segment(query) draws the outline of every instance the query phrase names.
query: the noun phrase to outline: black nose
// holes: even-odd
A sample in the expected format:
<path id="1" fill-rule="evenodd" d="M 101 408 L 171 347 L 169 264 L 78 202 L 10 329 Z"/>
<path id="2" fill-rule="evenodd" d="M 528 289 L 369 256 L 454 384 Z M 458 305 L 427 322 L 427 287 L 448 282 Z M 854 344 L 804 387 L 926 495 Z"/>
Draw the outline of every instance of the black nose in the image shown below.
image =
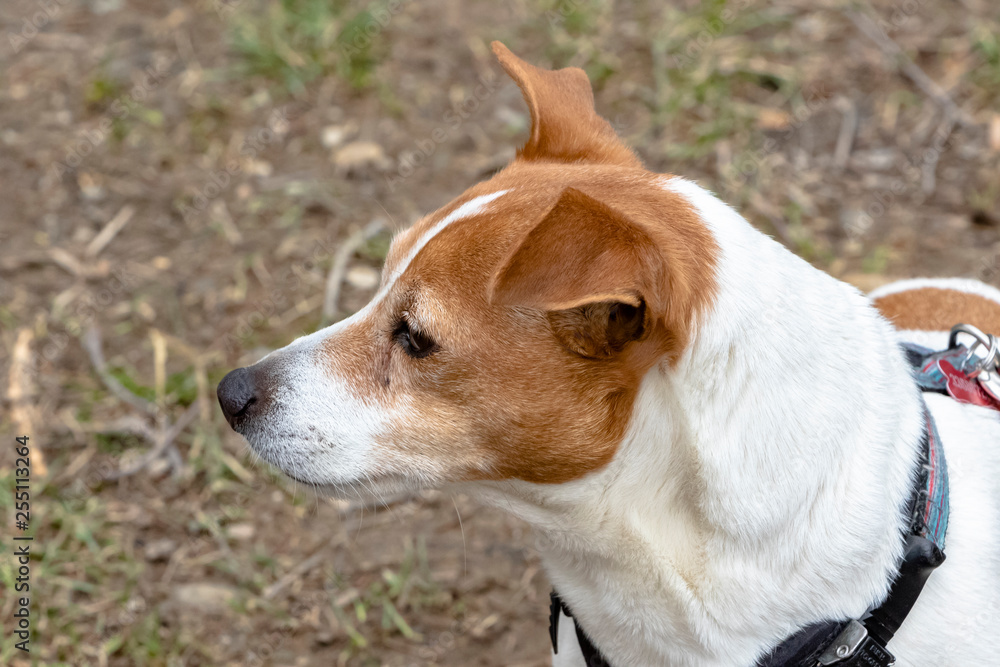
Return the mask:
<path id="1" fill-rule="evenodd" d="M 247 368 L 238 368 L 225 376 L 217 388 L 217 394 L 221 408 L 228 423 L 235 429 L 239 420 L 245 418 L 252 410 L 258 399 L 253 379 L 253 372 Z"/>

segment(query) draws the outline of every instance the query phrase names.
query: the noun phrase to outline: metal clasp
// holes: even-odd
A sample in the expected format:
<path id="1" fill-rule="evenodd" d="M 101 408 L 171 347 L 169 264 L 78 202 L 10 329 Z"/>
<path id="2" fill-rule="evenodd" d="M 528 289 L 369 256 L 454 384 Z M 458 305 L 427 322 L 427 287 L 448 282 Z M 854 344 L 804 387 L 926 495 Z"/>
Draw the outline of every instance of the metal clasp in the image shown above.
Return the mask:
<path id="1" fill-rule="evenodd" d="M 976 341 L 969 349 L 965 361 L 971 359 L 975 350 L 981 346 L 987 348 L 987 354 L 981 360 L 977 368 L 969 373 L 970 378 L 975 377 L 987 369 L 996 369 L 998 365 L 998 353 L 1000 349 L 997 338 L 991 334 L 986 334 L 976 327 L 968 324 L 961 323 L 955 325 L 951 330 L 949 338 L 949 348 L 956 348 L 958 335 L 964 333 L 973 337 Z"/>
<path id="2" fill-rule="evenodd" d="M 1000 402 L 1000 348 L 997 337 L 991 334 L 987 334 L 970 324 L 957 324 L 952 328 L 949 339 L 949 348 L 956 347 L 958 335 L 964 333 L 973 337 L 975 341 L 968 350 L 963 366 L 972 358 L 975 350 L 981 346 L 987 348 L 987 353 L 974 368 L 964 371 L 970 379 L 977 379 L 983 389 L 995 400 Z"/>
<path id="3" fill-rule="evenodd" d="M 818 662 L 820 666 L 826 667 L 851 658 L 868 635 L 867 628 L 857 620 L 851 620 L 830 646 L 820 655 Z"/>

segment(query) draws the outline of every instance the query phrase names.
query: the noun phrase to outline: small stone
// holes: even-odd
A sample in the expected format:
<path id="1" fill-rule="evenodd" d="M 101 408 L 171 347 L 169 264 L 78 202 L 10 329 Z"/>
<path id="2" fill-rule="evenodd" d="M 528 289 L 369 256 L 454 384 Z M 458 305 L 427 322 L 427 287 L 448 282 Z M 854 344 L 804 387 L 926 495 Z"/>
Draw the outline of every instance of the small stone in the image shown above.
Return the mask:
<path id="1" fill-rule="evenodd" d="M 273 166 L 268 162 L 263 160 L 249 159 L 245 165 L 245 170 L 248 174 L 265 178 L 270 176 L 273 172 Z"/>
<path id="2" fill-rule="evenodd" d="M 174 540 L 167 538 L 163 538 L 151 542 L 145 546 L 144 552 L 144 556 L 147 561 L 154 562 L 167 561 L 177 548 L 177 544 Z"/>
<path id="3" fill-rule="evenodd" d="M 146 467 L 146 472 L 149 477 L 155 480 L 163 477 L 168 474 L 171 468 L 171 464 L 165 457 L 161 457 L 149 463 Z"/>
<path id="4" fill-rule="evenodd" d="M 855 169 L 862 171 L 886 171 L 893 167 L 899 157 L 896 150 L 889 148 L 880 148 L 882 149 L 860 150 L 855 152 L 851 158 L 851 166 Z"/>
<path id="5" fill-rule="evenodd" d="M 840 222 L 850 241 L 855 242 L 868 233 L 874 223 L 873 218 L 862 210 L 855 208 L 846 208 L 841 211 L 840 218 Z"/>
<path id="6" fill-rule="evenodd" d="M 347 135 L 345 126 L 339 125 L 333 125 L 323 128 L 321 134 L 321 143 L 324 148 L 331 149 L 341 145 L 345 140 Z"/>
<path id="7" fill-rule="evenodd" d="M 229 537 L 235 540 L 243 541 L 251 539 L 255 533 L 255 528 L 254 524 L 247 522 L 243 523 L 239 523 L 228 526 L 227 533 Z"/>
<path id="8" fill-rule="evenodd" d="M 769 108 L 763 108 L 758 112 L 757 127 L 763 130 L 782 130 L 786 128 L 790 125 L 791 117 L 789 113 L 781 109 Z"/>
<path id="9" fill-rule="evenodd" d="M 28 95 L 30 91 L 29 86 L 23 83 L 14 83 L 9 86 L 8 93 L 13 100 L 18 101 L 25 99 Z"/>
<path id="10" fill-rule="evenodd" d="M 71 238 L 74 243 L 80 245 L 85 245 L 91 241 L 96 234 L 93 229 L 86 225 L 78 225 L 73 232 Z"/>
<path id="11" fill-rule="evenodd" d="M 237 591 L 229 586 L 218 584 L 204 582 L 200 583 L 182 584 L 174 589 L 171 596 L 172 601 L 179 607 L 210 614 L 219 614 L 228 611 L 231 603 L 237 599 Z"/>
<path id="12" fill-rule="evenodd" d="M 156 312 L 147 301 L 140 301 L 135 305 L 134 310 L 137 313 L 147 322 L 152 323 L 156 317 Z"/>
<path id="13" fill-rule="evenodd" d="M 387 170 L 391 164 L 382 147 L 377 143 L 366 141 L 355 141 L 344 146 L 334 154 L 333 161 L 337 170 L 344 174 L 357 173 L 368 169 Z"/>
<path id="14" fill-rule="evenodd" d="M 347 283 L 353 287 L 360 290 L 373 290 L 379 283 L 380 277 L 378 271 L 372 267 L 365 265 L 356 265 L 349 269 L 345 277 Z"/>
<path id="15" fill-rule="evenodd" d="M 339 637 L 338 633 L 334 632 L 331 630 L 321 630 L 315 635 L 314 640 L 315 644 L 323 647 L 332 645 Z"/>
<path id="16" fill-rule="evenodd" d="M 104 198 L 105 191 L 100 178 L 89 172 L 81 172 L 78 176 L 77 180 L 81 193 L 85 199 L 92 201 L 97 201 Z"/>
<path id="17" fill-rule="evenodd" d="M 249 198 L 253 193 L 253 189 L 248 183 L 242 183 L 236 187 L 236 192 L 237 198 L 241 200 L 245 200 Z"/>

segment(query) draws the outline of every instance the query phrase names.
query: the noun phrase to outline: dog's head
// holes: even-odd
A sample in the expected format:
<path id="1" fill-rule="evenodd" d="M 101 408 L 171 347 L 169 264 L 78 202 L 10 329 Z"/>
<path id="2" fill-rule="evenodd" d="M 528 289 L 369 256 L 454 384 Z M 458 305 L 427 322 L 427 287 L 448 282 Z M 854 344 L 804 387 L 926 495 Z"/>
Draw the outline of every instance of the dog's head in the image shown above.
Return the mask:
<path id="1" fill-rule="evenodd" d="M 696 315 L 707 306 L 713 290 L 715 245 L 710 232 L 685 200 L 664 186 L 667 177 L 648 172 L 595 111 L 590 84 L 581 69 L 542 70 L 522 61 L 497 42 L 493 52 L 522 91 L 532 118 L 531 136 L 511 165 L 397 236 L 387 256 L 380 290 L 369 305 L 347 320 L 299 339 L 252 366 L 231 372 L 218 387 L 219 399 L 228 420 L 262 457 L 292 477 L 338 494 L 362 494 L 472 480 L 519 479 L 537 483 L 562 483 L 600 468 L 613 458 L 629 424 L 640 381 L 655 364 L 671 365 L 688 343 Z"/>

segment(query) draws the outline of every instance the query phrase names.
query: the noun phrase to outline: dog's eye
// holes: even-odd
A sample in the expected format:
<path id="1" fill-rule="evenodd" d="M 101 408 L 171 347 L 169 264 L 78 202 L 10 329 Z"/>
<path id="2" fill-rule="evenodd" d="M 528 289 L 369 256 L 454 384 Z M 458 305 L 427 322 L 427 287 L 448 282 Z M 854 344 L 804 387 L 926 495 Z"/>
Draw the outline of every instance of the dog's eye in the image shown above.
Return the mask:
<path id="1" fill-rule="evenodd" d="M 397 327 L 394 333 L 394 337 L 396 341 L 409 356 L 416 358 L 422 358 L 427 356 L 437 350 L 438 346 L 430 337 L 416 329 L 412 328 L 408 322 L 403 319 Z"/>

